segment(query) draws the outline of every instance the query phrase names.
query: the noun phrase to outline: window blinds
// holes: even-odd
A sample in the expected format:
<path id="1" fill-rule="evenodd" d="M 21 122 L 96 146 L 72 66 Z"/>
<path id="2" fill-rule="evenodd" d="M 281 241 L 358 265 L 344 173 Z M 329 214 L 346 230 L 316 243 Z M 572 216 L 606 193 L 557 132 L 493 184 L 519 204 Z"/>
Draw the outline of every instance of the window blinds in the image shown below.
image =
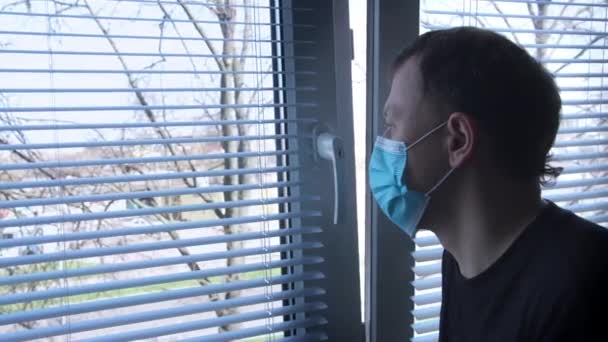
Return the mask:
<path id="1" fill-rule="evenodd" d="M 602 224 L 608 222 L 608 204 L 606 200 L 608 179 L 606 125 L 608 100 L 604 100 L 608 73 L 604 70 L 606 61 L 606 36 L 608 21 L 608 5 L 600 1 L 561 1 L 480 0 L 476 1 L 422 1 L 421 6 L 421 31 L 465 25 L 481 27 L 499 32 L 524 47 L 553 73 L 560 89 L 563 105 L 561 127 L 552 153 L 555 166 L 564 166 L 564 172 L 556 183 L 543 189 L 544 197 L 592 221 Z M 436 341 L 438 335 L 441 289 L 440 263 L 442 251 L 439 241 L 430 233 L 426 232 L 416 237 L 414 295 L 413 327 L 415 332 L 412 341 Z"/>
<path id="2" fill-rule="evenodd" d="M 320 215 L 319 210 L 299 210 L 299 204 L 318 202 L 319 196 L 299 192 L 297 153 L 297 125 L 312 119 L 298 119 L 295 109 L 316 107 L 313 102 L 296 102 L 293 94 L 315 92 L 315 87 L 296 87 L 294 77 L 313 77 L 315 72 L 293 69 L 293 60 L 316 60 L 314 55 L 293 55 L 293 46 L 315 43 L 292 38 L 291 31 L 313 29 L 315 25 L 293 24 L 289 18 L 295 9 L 276 1 L 250 0 L 230 2 L 126 0 L 116 1 L 64 1 L 0 2 L 0 105 L 0 153 L 4 162 L 0 166 L 0 332 L 3 341 L 45 340 L 124 341 L 132 340 L 231 341 L 236 339 L 293 341 L 325 339 L 322 331 L 302 336 L 303 329 L 326 324 L 323 312 L 327 305 L 318 298 L 326 292 L 314 282 L 326 276 L 314 268 L 325 260 L 313 253 L 324 245 L 318 238 L 321 227 L 301 223 Z"/>

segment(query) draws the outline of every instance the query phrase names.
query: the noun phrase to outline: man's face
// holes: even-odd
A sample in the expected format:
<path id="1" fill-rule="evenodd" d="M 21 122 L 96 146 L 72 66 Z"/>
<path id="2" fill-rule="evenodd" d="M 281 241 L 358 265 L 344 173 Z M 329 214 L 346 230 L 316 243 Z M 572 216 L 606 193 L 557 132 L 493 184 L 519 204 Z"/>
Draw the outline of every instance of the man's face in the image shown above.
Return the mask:
<path id="1" fill-rule="evenodd" d="M 441 114 L 431 110 L 431 106 L 423 100 L 423 82 L 420 74 L 418 60 L 414 57 L 406 61 L 394 74 L 390 93 L 385 104 L 385 110 L 384 114 L 386 127 L 384 137 L 394 140 L 403 141 L 408 146 L 444 121 L 446 119 Z M 445 134 L 445 127 L 435 132 L 407 151 L 407 163 L 403 181 L 410 189 L 425 193 L 431 189 L 448 170 L 447 153 L 443 143 Z"/>

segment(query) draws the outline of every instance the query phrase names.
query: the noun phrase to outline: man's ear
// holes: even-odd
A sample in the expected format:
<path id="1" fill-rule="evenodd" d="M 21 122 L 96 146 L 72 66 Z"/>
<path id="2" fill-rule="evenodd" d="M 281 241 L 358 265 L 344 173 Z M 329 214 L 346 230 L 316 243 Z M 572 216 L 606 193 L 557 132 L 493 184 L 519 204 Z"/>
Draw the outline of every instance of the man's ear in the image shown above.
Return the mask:
<path id="1" fill-rule="evenodd" d="M 461 112 L 454 112 L 449 115 L 446 126 L 448 131 L 447 144 L 447 148 L 449 157 L 450 168 L 458 168 L 473 157 L 474 154 L 478 136 L 476 121 L 468 114 Z"/>

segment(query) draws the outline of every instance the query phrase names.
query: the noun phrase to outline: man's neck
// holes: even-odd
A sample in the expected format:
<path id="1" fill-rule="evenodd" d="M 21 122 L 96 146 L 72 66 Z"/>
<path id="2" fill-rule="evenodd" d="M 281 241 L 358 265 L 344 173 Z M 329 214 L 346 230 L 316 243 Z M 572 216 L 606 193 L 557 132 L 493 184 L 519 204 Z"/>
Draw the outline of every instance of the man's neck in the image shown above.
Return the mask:
<path id="1" fill-rule="evenodd" d="M 502 255 L 537 216 L 543 205 L 539 189 L 519 191 L 513 188 L 505 189 L 506 193 L 496 189 L 485 196 L 479 193 L 468 196 L 456 210 L 450 224 L 434 231 L 443 245 L 454 257 L 458 263 L 462 275 L 466 278 L 473 278 L 489 268 Z"/>

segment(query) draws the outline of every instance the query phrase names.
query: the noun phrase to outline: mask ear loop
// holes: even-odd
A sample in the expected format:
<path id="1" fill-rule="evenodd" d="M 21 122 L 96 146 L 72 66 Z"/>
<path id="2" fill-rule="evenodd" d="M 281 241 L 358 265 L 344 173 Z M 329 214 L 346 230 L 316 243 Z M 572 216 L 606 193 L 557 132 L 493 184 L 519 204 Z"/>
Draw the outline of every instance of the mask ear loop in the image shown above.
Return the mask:
<path id="1" fill-rule="evenodd" d="M 425 193 L 425 196 L 428 196 L 437 189 L 440 185 L 444 183 L 447 178 L 455 171 L 455 168 L 451 168 L 436 184 L 436 185 L 432 187 L 429 191 Z"/>
<path id="2" fill-rule="evenodd" d="M 390 128 L 391 127 L 387 127 L 384 131 L 384 133 L 382 135 L 383 138 L 387 136 L 387 132 L 389 132 Z"/>
<path id="3" fill-rule="evenodd" d="M 406 150 L 408 150 L 412 148 L 417 144 L 447 124 L 447 121 L 444 121 L 444 122 L 440 124 L 422 136 L 415 141 L 406 148 Z"/>
<path id="4" fill-rule="evenodd" d="M 412 148 L 417 144 L 427 137 L 435 132 L 447 124 L 447 120 L 442 123 L 438 125 L 434 128 L 422 136 L 406 148 L 406 151 Z M 456 168 L 452 168 L 427 192 L 426 191 L 425 196 L 428 196 L 433 192 L 452 174 L 455 169 Z"/>

